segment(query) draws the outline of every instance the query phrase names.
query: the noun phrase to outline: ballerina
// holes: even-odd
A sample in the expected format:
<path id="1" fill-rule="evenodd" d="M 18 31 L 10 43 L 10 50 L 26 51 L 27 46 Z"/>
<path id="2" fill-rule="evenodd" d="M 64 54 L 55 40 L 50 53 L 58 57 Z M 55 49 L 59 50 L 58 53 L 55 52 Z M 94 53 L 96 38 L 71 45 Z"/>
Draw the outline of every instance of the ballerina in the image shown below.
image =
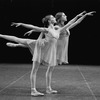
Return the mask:
<path id="1" fill-rule="evenodd" d="M 75 19 L 73 23 L 66 29 L 67 30 L 61 33 L 57 43 L 57 49 L 58 47 L 57 52 L 57 59 L 59 63 L 60 64 L 64 63 L 68 63 L 68 46 L 70 31 L 68 31 L 77 25 L 87 16 L 91 16 L 94 14 L 92 13 L 96 13 L 94 11 L 87 13 L 85 12 L 87 11 L 85 11 L 81 13 L 82 16 L 78 19 L 77 18 L 77 17 L 73 19 Z M 64 22 L 67 21 L 67 17 L 66 19 L 67 16 L 62 12 L 58 12 L 55 16 L 57 23 L 56 27 L 57 26 L 62 27 L 64 26 Z M 78 15 L 76 16 L 80 16 L 79 15 L 81 14 Z"/>
<path id="2" fill-rule="evenodd" d="M 54 92 L 56 91 L 52 90 L 49 84 L 48 80 L 50 80 L 49 77 L 51 74 L 51 69 L 54 68 L 49 66 L 53 66 L 56 65 L 56 46 L 55 44 L 57 40 L 58 36 L 58 34 L 53 33 L 53 24 L 51 24 L 56 22 L 56 21 L 54 17 L 52 16 L 48 16 L 46 17 L 45 17 L 44 21 L 47 20 L 45 21 L 49 22 L 49 27 L 47 28 L 34 27 L 35 30 L 40 32 L 44 32 L 48 33 L 46 35 L 45 41 L 44 39 L 45 43 L 45 45 L 44 46 L 40 46 L 36 40 L 32 41 L 31 42 L 33 42 L 33 44 L 35 44 L 35 48 L 34 49 L 34 45 L 33 46 L 34 50 L 33 57 L 32 62 L 33 60 L 33 66 L 30 77 L 31 81 L 31 95 L 35 96 L 40 95 L 44 95 L 44 94 L 37 91 L 36 88 L 36 74 L 39 67 L 38 65 L 40 65 L 38 64 L 42 62 L 40 61 L 44 61 L 44 63 L 49 65 L 48 69 L 46 73 L 46 79 L 47 87 L 47 91 L 45 92 L 49 93 Z M 13 36 L 4 35 L 0 34 L 0 37 L 8 40 L 16 42 L 20 44 L 20 47 L 22 44 L 24 48 L 25 45 L 27 47 L 29 43 L 30 43 L 30 41 L 25 41 L 27 40 L 25 39 L 23 39 Z M 9 46 L 9 43 L 8 44 Z"/>
<path id="3" fill-rule="evenodd" d="M 47 33 L 46 36 L 45 40 L 49 42 L 45 42 L 44 44 L 45 45 L 41 47 L 37 45 L 36 46 L 34 52 L 35 52 L 33 57 L 33 61 L 36 62 L 36 61 L 40 63 L 42 62 L 40 61 L 44 61 L 44 63 L 48 65 L 48 68 L 46 74 L 46 86 L 47 84 L 46 88 L 46 92 L 49 93 L 57 93 L 57 91 L 52 89 L 51 86 L 51 79 L 52 73 L 54 69 L 54 68 L 57 64 L 57 56 L 56 58 L 57 51 L 56 53 L 57 49 L 56 50 L 57 46 L 57 41 L 59 37 L 59 34 L 66 30 L 75 20 L 76 18 L 82 16 L 83 13 L 80 14 L 74 18 L 63 27 L 60 28 L 56 27 L 53 26 L 48 18 L 46 18 L 44 19 L 50 23 L 48 24 L 50 24 L 48 28 L 45 28 L 46 31 L 48 31 L 48 35 Z M 39 31 L 44 28 L 42 28 L 32 25 L 21 23 L 14 23 L 12 24 L 17 26 L 15 27 L 22 26 L 23 26 L 27 28 L 33 29 L 35 31 Z"/>

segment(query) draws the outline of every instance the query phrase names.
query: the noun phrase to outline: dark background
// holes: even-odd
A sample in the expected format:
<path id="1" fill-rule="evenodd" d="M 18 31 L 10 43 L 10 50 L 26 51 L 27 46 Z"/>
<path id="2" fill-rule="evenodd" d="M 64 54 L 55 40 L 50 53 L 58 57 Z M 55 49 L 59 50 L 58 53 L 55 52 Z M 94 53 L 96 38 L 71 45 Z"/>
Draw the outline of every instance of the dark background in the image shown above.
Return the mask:
<path id="1" fill-rule="evenodd" d="M 91 16 L 86 17 L 81 23 L 69 31 L 71 32 L 71 33 L 69 41 L 69 63 L 72 64 L 77 64 L 96 65 L 100 65 L 100 35 L 99 29 L 100 25 L 100 14 L 99 16 L 100 10 L 100 0 L 0 0 L 0 33 L 3 34 L 12 35 L 23 38 L 26 38 L 37 39 L 40 33 L 35 33 L 28 37 L 29 36 L 26 36 L 24 37 L 23 34 L 28 31 L 30 30 L 22 27 L 14 28 L 16 27 L 11 27 L 11 22 L 21 22 L 38 26 L 43 26 L 42 21 L 41 23 L 42 18 L 46 15 L 51 14 L 55 15 L 58 11 L 63 12 L 68 16 L 68 21 L 70 20 L 78 14 L 83 11 L 86 10 L 87 12 L 92 11 L 96 11 L 96 15 L 95 13 L 94 16 L 91 17 Z M 0 63 L 31 63 L 32 56 L 28 49 L 17 47 L 19 48 L 11 48 L 6 46 L 6 42 L 8 42 L 9 41 L 0 38 Z"/>

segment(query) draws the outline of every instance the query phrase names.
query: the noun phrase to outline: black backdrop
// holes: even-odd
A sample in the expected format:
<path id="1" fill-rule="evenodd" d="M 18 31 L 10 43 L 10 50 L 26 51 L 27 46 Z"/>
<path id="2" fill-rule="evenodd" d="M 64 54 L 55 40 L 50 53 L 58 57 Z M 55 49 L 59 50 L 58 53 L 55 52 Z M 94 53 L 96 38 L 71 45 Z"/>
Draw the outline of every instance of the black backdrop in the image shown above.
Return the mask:
<path id="1" fill-rule="evenodd" d="M 68 21 L 84 10 L 89 11 L 96 11 L 96 14 L 92 17 L 89 16 L 84 19 L 81 23 L 69 31 L 71 32 L 71 33 L 69 41 L 69 63 L 72 64 L 87 64 L 94 65 L 92 64 L 99 65 L 100 65 L 100 48 L 100 35 L 99 29 L 100 25 L 100 19 L 99 21 L 100 15 L 99 16 L 100 10 L 100 0 L 0 0 L 0 33 L 2 34 L 13 35 L 18 37 L 25 38 L 37 39 L 40 33 L 35 33 L 28 37 L 28 36 L 23 37 L 25 36 L 22 35 L 30 29 L 27 29 L 22 27 L 14 28 L 16 27 L 11 27 L 11 22 L 21 22 L 35 25 L 39 26 L 43 26 L 41 19 L 46 15 L 51 14 L 55 15 L 58 11 L 65 12 L 65 13 L 68 17 Z M 8 47 L 4 44 L 9 41 L 0 38 L 0 63 L 31 63 L 32 56 L 28 49 L 22 48 L 12 48 Z"/>

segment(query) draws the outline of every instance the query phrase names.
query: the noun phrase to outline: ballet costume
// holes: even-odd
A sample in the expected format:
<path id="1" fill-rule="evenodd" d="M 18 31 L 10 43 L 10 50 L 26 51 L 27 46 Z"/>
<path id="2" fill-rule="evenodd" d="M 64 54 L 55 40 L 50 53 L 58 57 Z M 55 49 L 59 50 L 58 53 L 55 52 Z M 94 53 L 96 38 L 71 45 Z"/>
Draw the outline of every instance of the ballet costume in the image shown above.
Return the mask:
<path id="1" fill-rule="evenodd" d="M 38 41 L 36 43 L 34 50 L 33 58 L 32 61 L 36 61 L 43 64 L 51 66 L 56 66 L 57 64 L 57 55 L 56 57 L 57 51 L 56 53 L 57 49 L 57 41 L 59 37 L 59 35 L 55 30 L 51 29 L 50 29 L 48 33 L 45 34 L 45 38 L 41 40 L 44 42 L 44 45 L 40 45 Z"/>
<path id="2" fill-rule="evenodd" d="M 57 42 L 57 60 L 59 64 L 66 63 L 68 63 L 68 48 L 69 36 L 69 32 L 70 31 L 66 30 L 65 31 L 61 33 Z"/>

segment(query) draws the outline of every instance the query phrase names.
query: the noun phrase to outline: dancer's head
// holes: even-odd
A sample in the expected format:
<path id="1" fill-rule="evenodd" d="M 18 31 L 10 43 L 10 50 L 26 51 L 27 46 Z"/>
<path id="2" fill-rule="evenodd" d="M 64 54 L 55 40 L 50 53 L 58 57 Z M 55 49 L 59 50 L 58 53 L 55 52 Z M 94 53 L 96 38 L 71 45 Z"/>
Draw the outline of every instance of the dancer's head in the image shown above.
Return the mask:
<path id="1" fill-rule="evenodd" d="M 57 23 L 61 23 L 63 20 L 63 22 L 67 21 L 67 15 L 66 17 L 65 13 L 61 12 L 58 12 L 55 16 Z"/>
<path id="2" fill-rule="evenodd" d="M 48 15 L 46 16 L 42 19 L 42 23 L 43 22 L 45 26 L 49 26 L 48 25 L 56 23 L 56 20 L 54 16 L 52 15 Z"/>

